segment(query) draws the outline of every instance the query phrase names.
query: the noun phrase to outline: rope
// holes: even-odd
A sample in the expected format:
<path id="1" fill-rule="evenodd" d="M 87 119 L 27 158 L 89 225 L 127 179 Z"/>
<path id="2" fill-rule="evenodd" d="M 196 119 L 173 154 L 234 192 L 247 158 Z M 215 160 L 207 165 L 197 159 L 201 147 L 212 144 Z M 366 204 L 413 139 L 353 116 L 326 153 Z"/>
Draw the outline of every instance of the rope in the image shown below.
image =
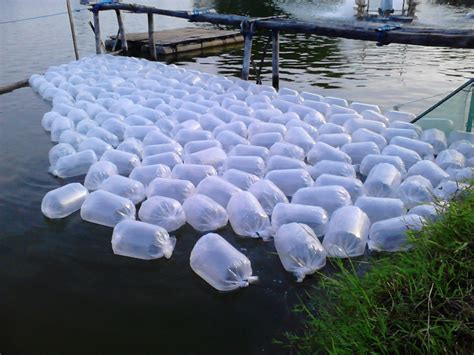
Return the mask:
<path id="1" fill-rule="evenodd" d="M 393 106 L 394 109 L 397 110 L 401 107 L 413 103 L 425 100 L 436 97 L 440 96 L 445 95 L 451 92 L 452 91 L 448 91 L 434 95 L 422 98 L 410 101 L 400 104 Z"/>
<path id="2" fill-rule="evenodd" d="M 20 19 L 6 21 L 0 22 L 0 25 L 12 23 L 21 22 L 26 21 L 33 20 L 50 17 L 67 14 L 66 10 L 65 12 L 59 12 L 45 15 L 32 17 Z M 74 9 L 73 12 L 78 12 L 88 10 L 86 9 Z"/>

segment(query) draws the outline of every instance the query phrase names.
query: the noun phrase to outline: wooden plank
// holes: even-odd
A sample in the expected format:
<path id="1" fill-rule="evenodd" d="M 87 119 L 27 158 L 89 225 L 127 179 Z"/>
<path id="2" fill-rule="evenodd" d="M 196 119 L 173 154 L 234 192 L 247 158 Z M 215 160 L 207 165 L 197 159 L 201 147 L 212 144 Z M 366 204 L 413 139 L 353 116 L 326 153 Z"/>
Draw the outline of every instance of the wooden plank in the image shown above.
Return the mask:
<path id="1" fill-rule="evenodd" d="M 13 91 L 20 88 L 25 87 L 29 85 L 29 79 L 26 79 L 12 83 L 0 86 L 0 95 Z"/>
<path id="2" fill-rule="evenodd" d="M 124 27 L 122 18 L 120 10 L 115 10 L 118 24 L 119 28 L 119 34 L 121 43 L 121 47 L 122 49 L 125 53 L 128 52 L 128 45 Z"/>
<path id="3" fill-rule="evenodd" d="M 99 19 L 99 12 L 97 11 L 93 13 L 94 24 L 95 42 L 96 50 L 96 54 L 100 54 L 102 53 L 101 40 L 100 26 Z"/>
<path id="4" fill-rule="evenodd" d="M 272 32 L 272 85 L 277 91 L 279 88 L 279 32 L 274 30 Z"/>

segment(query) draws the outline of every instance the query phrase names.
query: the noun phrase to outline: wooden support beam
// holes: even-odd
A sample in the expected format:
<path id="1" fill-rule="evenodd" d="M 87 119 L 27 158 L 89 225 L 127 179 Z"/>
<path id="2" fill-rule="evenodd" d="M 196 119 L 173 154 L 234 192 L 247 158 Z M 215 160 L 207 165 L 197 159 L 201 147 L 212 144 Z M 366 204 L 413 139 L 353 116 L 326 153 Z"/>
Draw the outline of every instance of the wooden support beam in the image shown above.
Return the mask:
<path id="1" fill-rule="evenodd" d="M 272 85 L 277 91 L 279 88 L 279 32 L 273 29 L 272 34 Z"/>
<path id="2" fill-rule="evenodd" d="M 66 0 L 67 9 L 70 25 L 73 44 L 75 55 L 76 60 L 80 59 L 79 58 L 79 55 L 77 43 L 76 39 L 75 28 L 72 13 L 71 7 L 70 0 Z"/>
<path id="3" fill-rule="evenodd" d="M 125 31 L 121 14 L 120 10 L 115 10 L 116 15 L 118 23 L 119 29 L 119 33 L 121 44 L 121 48 L 126 54 L 128 51 L 128 43 L 127 43 Z"/>
<path id="4" fill-rule="evenodd" d="M 250 67 L 252 47 L 253 37 L 254 24 L 245 20 L 242 24 L 242 28 L 244 36 L 244 52 L 243 56 L 242 79 L 244 80 L 248 80 Z"/>
<path id="5" fill-rule="evenodd" d="M 148 20 L 148 39 L 150 55 L 153 60 L 156 60 L 157 58 L 156 50 L 156 46 L 154 38 L 154 21 L 152 12 L 147 14 Z"/>
<path id="6" fill-rule="evenodd" d="M 94 29 L 95 36 L 96 54 L 102 54 L 101 39 L 100 27 L 99 18 L 99 12 L 97 11 L 93 11 Z"/>
<path id="7" fill-rule="evenodd" d="M 20 88 L 25 87 L 29 85 L 29 79 L 26 79 L 12 83 L 0 86 L 0 95 L 13 91 Z"/>

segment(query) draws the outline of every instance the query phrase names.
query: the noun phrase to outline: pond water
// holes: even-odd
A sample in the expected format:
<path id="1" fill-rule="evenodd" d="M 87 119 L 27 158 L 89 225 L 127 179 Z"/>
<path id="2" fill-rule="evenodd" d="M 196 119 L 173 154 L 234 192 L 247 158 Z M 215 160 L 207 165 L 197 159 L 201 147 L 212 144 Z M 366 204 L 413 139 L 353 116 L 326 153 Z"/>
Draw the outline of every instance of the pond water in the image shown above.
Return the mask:
<path id="1" fill-rule="evenodd" d="M 52 144 L 40 125 L 40 118 L 51 108 L 28 87 L 0 97 L 0 353 L 64 352 L 151 353 L 277 353 L 286 351 L 271 344 L 273 339 L 281 339 L 284 331 L 295 328 L 299 321 L 291 311 L 308 288 L 317 283 L 318 277 L 309 278 L 303 285 L 295 283 L 292 276 L 283 271 L 272 244 L 238 238 L 227 228 L 221 232 L 251 258 L 255 274 L 260 276 L 261 282 L 232 294 L 219 294 L 200 279 L 189 268 L 189 253 L 200 234 L 187 227 L 177 233 L 178 245 L 172 259 L 147 262 L 114 256 L 110 245 L 111 229 L 83 222 L 77 213 L 63 220 L 49 221 L 40 212 L 40 202 L 46 192 L 74 180 L 59 180 L 47 174 L 48 152 Z M 378 104 L 386 108 L 450 91 L 472 76 L 474 69 L 474 50 L 393 45 L 378 47 L 373 43 L 340 39 L 287 35 L 282 37 L 281 60 L 281 79 L 284 86 Z M 4 0 L 0 3 L 0 83 L 15 81 L 45 70 L 49 66 L 73 60 L 73 53 L 67 16 L 63 14 L 33 20 L 8 23 L 4 22 L 65 11 L 64 1 Z M 147 0 L 140 3 L 175 9 L 190 9 L 204 6 L 216 8 L 220 12 L 241 13 L 259 16 L 286 13 L 294 17 L 306 19 L 338 12 L 344 17 L 347 4 L 328 8 L 328 1 L 235 1 Z M 172 59 L 177 65 L 223 75 L 240 76 L 242 50 L 238 47 L 187 58 Z M 456 23 L 474 8 L 464 5 L 453 6 L 424 1 L 420 8 L 420 21 L 433 22 L 437 11 Z M 94 41 L 88 22 L 92 18 L 86 10 L 74 13 L 81 56 L 94 54 Z M 125 23 L 128 32 L 146 30 L 145 17 L 126 14 Z M 160 17 L 155 22 L 157 29 L 191 26 L 182 20 Z M 115 18 L 110 14 L 101 14 L 103 34 L 114 34 L 116 30 Z M 401 107 L 416 113 L 438 99 L 434 97 Z M 261 52 L 266 38 L 257 39 L 255 54 Z M 267 61 L 264 70 L 264 82 L 269 84 L 271 77 Z M 73 8 L 81 8 L 78 1 L 73 0 Z"/>

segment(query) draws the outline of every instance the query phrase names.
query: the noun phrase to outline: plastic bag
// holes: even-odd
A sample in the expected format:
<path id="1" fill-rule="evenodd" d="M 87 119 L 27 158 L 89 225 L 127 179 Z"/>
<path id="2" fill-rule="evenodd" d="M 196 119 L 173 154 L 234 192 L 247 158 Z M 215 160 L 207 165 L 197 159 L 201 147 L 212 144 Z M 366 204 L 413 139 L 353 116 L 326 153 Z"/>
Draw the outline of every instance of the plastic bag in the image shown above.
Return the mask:
<path id="1" fill-rule="evenodd" d="M 419 230 L 423 227 L 424 219 L 418 215 L 412 214 L 401 216 L 377 222 L 371 225 L 368 245 L 370 250 L 391 252 L 404 251 L 410 249 L 411 245 L 408 243 L 406 231 L 411 230 Z"/>
<path id="2" fill-rule="evenodd" d="M 433 196 L 432 191 L 433 187 L 430 181 L 424 177 L 420 175 L 413 175 L 408 177 L 403 181 L 399 187 L 397 192 L 398 196 L 403 202 L 408 209 L 420 204 L 432 202 Z"/>
<path id="3" fill-rule="evenodd" d="M 116 150 L 108 150 L 101 156 L 101 161 L 109 161 L 115 164 L 117 168 L 120 175 L 127 176 L 130 174 L 133 169 L 141 165 L 140 159 L 134 154 L 122 151 Z"/>
<path id="4" fill-rule="evenodd" d="M 436 198 L 443 200 L 449 200 L 455 197 L 460 195 L 469 185 L 465 183 L 452 181 L 442 181 L 433 189 L 433 193 Z"/>
<path id="5" fill-rule="evenodd" d="M 183 128 L 176 133 L 175 137 L 174 137 L 177 142 L 183 146 L 187 143 L 193 141 L 203 141 L 211 139 L 212 135 L 210 132 L 201 130 L 187 129 Z"/>
<path id="6" fill-rule="evenodd" d="M 163 257 L 169 259 L 172 255 L 176 242 L 175 236 L 170 236 L 166 230 L 158 226 L 138 221 L 126 220 L 117 224 L 114 229 L 112 237 L 112 247 L 114 254 L 118 255 L 146 260 L 157 259 Z"/>
<path id="7" fill-rule="evenodd" d="M 181 156 L 183 152 L 183 149 L 180 144 L 176 142 L 171 142 L 173 143 L 167 143 L 152 145 L 148 145 L 143 147 L 143 157 L 146 157 L 154 155 L 159 154 L 170 152 L 177 154 L 179 156 Z M 201 141 L 204 142 L 206 141 Z"/>
<path id="8" fill-rule="evenodd" d="M 428 143 L 432 145 L 436 154 L 437 154 L 441 151 L 446 149 L 447 147 L 447 141 L 446 136 L 444 132 L 436 128 L 432 128 L 423 131 L 420 137 L 420 140 L 424 142 Z"/>
<path id="9" fill-rule="evenodd" d="M 152 224 L 157 225 L 163 228 L 168 232 L 175 231 L 184 225 L 186 221 L 185 213 L 183 208 L 179 202 L 171 198 L 160 196 L 154 196 L 143 202 L 138 213 L 140 220 Z"/>
<path id="10" fill-rule="evenodd" d="M 401 182 L 401 176 L 399 171 L 393 165 L 385 163 L 378 164 L 371 170 L 364 183 L 364 185 L 367 195 L 375 197 L 389 197 L 394 196 L 397 189 Z"/>
<path id="11" fill-rule="evenodd" d="M 86 150 L 81 152 L 68 155 L 59 158 L 55 165 L 51 167 L 50 173 L 61 178 L 65 178 L 83 175 L 87 173 L 91 165 L 97 162 L 97 158 L 95 154 L 92 150 Z"/>
<path id="12" fill-rule="evenodd" d="M 271 171 L 266 174 L 265 179 L 269 180 L 275 184 L 286 196 L 292 196 L 295 192 L 301 188 L 311 186 L 314 182 L 310 174 L 306 170 L 302 169 L 287 169 L 283 170 L 275 170 Z"/>
<path id="13" fill-rule="evenodd" d="M 313 147 L 315 143 L 312 137 L 301 127 L 291 127 L 286 133 L 284 137 L 285 141 L 296 145 L 303 149 L 306 154 L 312 147 Z"/>
<path id="14" fill-rule="evenodd" d="M 163 133 L 155 127 L 153 128 L 155 129 L 150 130 L 142 140 L 144 145 L 156 145 L 172 143 L 176 143 L 174 140 Z M 135 137 L 139 139 L 141 138 L 137 137 Z"/>
<path id="15" fill-rule="evenodd" d="M 381 135 L 364 128 L 362 128 L 355 130 L 352 134 L 352 142 L 356 143 L 363 142 L 372 142 L 376 144 L 379 149 L 380 150 L 384 148 L 387 144 L 386 139 Z"/>
<path id="16" fill-rule="evenodd" d="M 50 219 L 63 218 L 79 210 L 84 202 L 88 195 L 87 189 L 79 183 L 71 183 L 50 191 L 43 197 L 41 205 L 41 210 L 44 215 Z"/>
<path id="17" fill-rule="evenodd" d="M 219 133 L 216 137 L 216 138 L 221 144 L 224 150 L 224 151 L 228 152 L 237 145 L 242 144 L 248 144 L 250 143 L 246 139 L 235 133 L 230 131 L 224 131 Z"/>
<path id="18" fill-rule="evenodd" d="M 299 160 L 303 161 L 305 157 L 305 153 L 303 149 L 296 145 L 291 143 L 285 142 L 278 142 L 273 145 L 270 149 L 270 155 L 273 156 L 282 156 Z"/>
<path id="19" fill-rule="evenodd" d="M 352 164 L 360 164 L 365 156 L 372 154 L 376 155 L 380 153 L 379 147 L 373 142 L 360 142 L 358 143 L 349 143 L 342 146 L 341 150 L 351 157 Z"/>
<path id="20" fill-rule="evenodd" d="M 235 121 L 230 123 L 220 125 L 214 129 L 212 133 L 214 137 L 218 137 L 217 136 L 220 132 L 225 131 L 227 130 L 235 133 L 242 137 L 247 137 L 247 128 L 245 124 L 243 122 L 239 121 Z"/>
<path id="21" fill-rule="evenodd" d="M 447 149 L 440 152 L 439 153 L 436 158 L 436 163 L 444 170 L 451 168 L 452 169 L 459 169 L 464 168 L 465 164 L 465 156 L 456 150 L 452 149 Z"/>
<path id="22" fill-rule="evenodd" d="M 141 141 L 135 138 L 128 138 L 121 142 L 117 148 L 117 150 L 119 150 L 131 153 L 136 155 L 141 159 L 143 156 L 143 150 L 144 152 L 143 144 Z"/>
<path id="23" fill-rule="evenodd" d="M 316 236 L 321 237 L 326 233 L 327 224 L 329 220 L 327 212 L 321 207 L 305 205 L 282 203 L 278 203 L 273 210 L 271 221 L 274 231 L 276 231 L 283 225 L 294 222 L 305 224 L 312 229 Z"/>
<path id="24" fill-rule="evenodd" d="M 64 143 L 59 143 L 51 148 L 48 154 L 49 158 L 49 161 L 52 168 L 51 167 L 52 170 L 54 166 L 61 157 L 71 155 L 75 153 L 76 153 L 76 151 L 70 144 Z"/>
<path id="25" fill-rule="evenodd" d="M 384 130 L 383 133 L 384 138 L 390 143 L 392 144 L 391 140 L 396 137 L 404 137 L 412 139 L 419 139 L 418 134 L 415 130 L 411 129 L 397 128 L 393 128 L 389 127 Z"/>
<path id="26" fill-rule="evenodd" d="M 93 191 L 98 189 L 100 184 L 105 180 L 110 177 L 118 174 L 118 170 L 116 166 L 112 163 L 108 161 L 99 161 L 91 165 L 87 173 L 84 181 L 84 185 L 89 191 Z"/>
<path id="27" fill-rule="evenodd" d="M 315 164 L 315 165 L 308 168 L 309 172 L 314 179 L 317 179 L 320 175 L 325 174 L 338 175 L 336 176 L 354 177 L 354 179 L 356 175 L 354 167 L 350 164 L 339 161 L 322 160 Z"/>
<path id="28" fill-rule="evenodd" d="M 119 143 L 119 139 L 116 135 L 101 127 L 93 127 L 87 132 L 86 136 L 90 138 L 90 137 L 94 137 L 99 138 L 108 144 L 109 144 L 113 147 L 117 147 Z"/>
<path id="29" fill-rule="evenodd" d="M 434 157 L 434 149 L 432 145 L 428 143 L 421 141 L 417 139 L 413 139 L 405 137 L 397 136 L 392 139 L 390 143 L 412 150 L 418 153 L 422 158 L 429 157 Z"/>
<path id="30" fill-rule="evenodd" d="M 344 206 L 351 205 L 352 203 L 350 195 L 344 187 L 332 185 L 330 186 L 326 186 L 308 187 L 300 189 L 293 195 L 291 203 L 305 205 L 310 205 L 322 207 L 327 212 L 330 217 L 334 211 Z"/>
<path id="31" fill-rule="evenodd" d="M 117 175 L 113 175 L 106 179 L 99 185 L 99 189 L 102 190 L 107 191 L 126 198 L 130 200 L 135 204 L 142 202 L 146 197 L 144 185 L 140 182 L 123 176 Z"/>
<path id="32" fill-rule="evenodd" d="M 248 134 L 249 138 L 257 134 L 266 133 L 280 133 L 283 137 L 287 131 L 287 129 L 284 125 L 276 123 L 272 123 L 257 121 L 258 122 L 251 123 L 248 128 Z"/>
<path id="33" fill-rule="evenodd" d="M 286 271 L 293 273 L 297 277 L 297 282 L 302 282 L 306 275 L 312 274 L 326 265 L 326 258 L 327 254 L 311 228 L 306 225 L 297 223 L 291 223 L 280 226 L 274 238 L 275 247 L 281 262 Z"/>
<path id="34" fill-rule="evenodd" d="M 412 214 L 417 215 L 423 218 L 427 221 L 429 221 L 434 222 L 438 220 L 440 216 L 439 212 L 440 212 L 434 205 L 430 204 L 421 204 L 423 205 L 418 205 L 412 208 L 408 211 L 408 214 Z"/>
<path id="35" fill-rule="evenodd" d="M 86 221 L 111 227 L 113 227 L 121 221 L 128 219 L 135 219 L 136 210 L 133 202 L 125 198 L 103 190 L 98 190 L 91 193 L 86 199 L 81 208 L 81 218 Z"/>
<path id="36" fill-rule="evenodd" d="M 376 197 L 362 196 L 356 201 L 355 205 L 365 212 L 369 218 L 369 219 L 372 224 L 379 221 L 400 216 L 406 214 L 406 209 L 402 200 L 395 198 Z"/>
<path id="37" fill-rule="evenodd" d="M 404 175 L 406 172 L 405 164 L 401 158 L 397 156 L 381 155 L 376 155 L 368 154 L 362 161 L 359 167 L 360 174 L 364 176 L 368 176 L 373 167 L 381 163 L 387 163 L 392 165 L 399 170 L 400 174 Z"/>
<path id="38" fill-rule="evenodd" d="M 207 149 L 215 147 L 219 148 L 223 148 L 220 142 L 214 139 L 208 139 L 210 140 L 198 141 L 192 141 L 185 144 L 184 149 L 184 153 L 186 154 L 190 154 Z"/>
<path id="39" fill-rule="evenodd" d="M 320 135 L 327 134 L 331 134 L 346 133 L 346 129 L 343 126 L 335 124 L 336 123 L 327 123 L 323 124 L 319 127 L 318 132 Z"/>
<path id="40" fill-rule="evenodd" d="M 344 145 L 345 144 L 353 142 L 351 136 L 345 133 L 335 133 L 333 134 L 322 134 L 318 137 L 317 142 L 320 142 L 325 143 L 333 147 L 340 147 Z"/>
<path id="41" fill-rule="evenodd" d="M 194 272 L 202 278 L 209 284 L 216 289 L 220 291 L 230 291 L 245 287 L 259 279 L 255 276 L 252 276 L 252 270 L 250 260 L 236 249 L 223 238 L 219 235 L 214 233 L 209 233 L 200 238 L 195 245 L 191 253 L 190 260 L 190 265 Z"/>
<path id="42" fill-rule="evenodd" d="M 78 149 L 78 145 L 86 139 L 86 136 L 72 130 L 67 130 L 62 132 L 59 138 L 59 143 L 67 143 L 73 146 L 76 150 Z"/>
<path id="43" fill-rule="evenodd" d="M 261 158 L 265 161 L 268 159 L 269 155 L 269 150 L 266 148 L 261 146 L 247 145 L 246 145 L 241 144 L 237 145 L 230 151 L 228 155 L 231 156 L 256 156 Z"/>
<path id="44" fill-rule="evenodd" d="M 141 127 L 131 127 L 122 121 L 116 118 L 109 118 L 100 126 L 116 136 L 120 140 L 130 137 L 134 137 L 138 139 L 143 139 L 144 136 L 149 130 L 156 129 L 151 126 L 143 126 L 146 128 L 146 132 L 141 134 L 135 134 L 137 130 L 141 130 Z M 95 127 L 91 127 L 87 130 L 87 134 L 93 128 Z M 125 132 L 129 129 L 131 130 L 127 133 L 127 137 L 125 137 Z"/>
<path id="45" fill-rule="evenodd" d="M 101 139 L 96 137 L 90 137 L 92 138 L 87 138 L 79 144 L 78 149 L 78 151 L 90 150 L 94 151 L 98 159 L 100 159 L 104 153 L 108 150 L 112 150 L 113 148 L 111 145 L 105 142 Z"/>
<path id="46" fill-rule="evenodd" d="M 243 191 L 235 194 L 229 200 L 227 207 L 227 211 L 230 223 L 234 231 L 237 235 L 254 238 L 261 238 L 267 241 L 271 236 L 271 231 L 269 218 L 258 201 L 250 192 Z"/>
<path id="47" fill-rule="evenodd" d="M 205 178 L 209 176 L 213 176 L 217 175 L 217 173 L 213 166 L 209 165 L 185 164 L 177 164 L 172 170 L 172 177 L 176 179 L 187 180 L 193 183 L 194 186 L 196 186 Z"/>
<path id="48" fill-rule="evenodd" d="M 56 142 L 58 142 L 61 135 L 64 131 L 69 130 L 74 130 L 74 124 L 70 118 L 60 115 L 55 117 L 51 124 L 51 141 Z"/>
<path id="49" fill-rule="evenodd" d="M 341 151 L 341 150 L 323 142 L 317 142 L 309 152 L 308 151 L 307 158 L 308 162 L 313 165 L 323 160 L 339 161 L 351 164 L 351 158 L 345 153 Z"/>
<path id="50" fill-rule="evenodd" d="M 207 196 L 199 194 L 195 194 L 184 201 L 183 207 L 187 223 L 191 225 L 195 230 L 203 232 L 220 229 L 228 224 L 228 216 L 226 210 L 216 202 Z"/>
<path id="51" fill-rule="evenodd" d="M 168 166 L 160 164 L 155 164 L 157 165 L 140 166 L 133 169 L 129 176 L 132 179 L 139 181 L 146 187 L 148 186 L 151 181 L 158 177 L 165 178 L 171 178 L 171 171 Z"/>
<path id="52" fill-rule="evenodd" d="M 306 168 L 306 164 L 302 161 L 297 159 L 291 158 L 284 156 L 275 155 L 270 157 L 267 163 L 267 171 L 277 170 L 292 169 L 304 169 Z"/>
<path id="53" fill-rule="evenodd" d="M 356 206 L 344 206 L 333 213 L 323 240 L 323 246 L 330 257 L 344 258 L 364 255 L 368 237 L 370 225 L 370 220 L 366 213 Z"/>
<path id="54" fill-rule="evenodd" d="M 395 156 L 401 157 L 407 170 L 412 166 L 418 162 L 422 160 L 422 159 L 418 153 L 410 149 L 405 148 L 392 144 L 391 144 L 383 148 L 382 155 Z"/>
<path id="55" fill-rule="evenodd" d="M 223 170 L 234 169 L 240 170 L 260 177 L 264 176 L 265 170 L 265 163 L 262 158 L 253 156 L 229 156 L 226 160 L 223 165 Z"/>
<path id="56" fill-rule="evenodd" d="M 164 178 L 156 178 L 150 182 L 146 190 L 147 197 L 149 198 L 155 196 L 162 196 L 172 198 L 176 200 L 182 204 L 186 199 L 195 193 L 195 187 L 190 181 L 184 180 Z"/>
<path id="57" fill-rule="evenodd" d="M 274 207 L 279 203 L 288 203 L 288 200 L 284 193 L 272 182 L 268 180 L 263 179 L 254 183 L 254 184 L 247 190 L 255 196 L 266 213 L 271 217 Z"/>
<path id="58" fill-rule="evenodd" d="M 222 176 L 222 178 L 236 186 L 241 189 L 245 191 L 249 189 L 253 184 L 261 179 L 255 175 L 244 172 L 239 170 L 233 169 L 228 169 Z"/>
<path id="59" fill-rule="evenodd" d="M 184 155 L 184 163 L 187 164 L 210 165 L 214 167 L 218 171 L 222 166 L 227 158 L 226 153 L 222 149 L 215 147 L 216 148 L 211 148 L 200 151 L 190 154 Z"/>
<path id="60" fill-rule="evenodd" d="M 283 141 L 283 137 L 280 133 L 276 132 L 269 132 L 267 133 L 261 133 L 253 135 L 249 140 L 252 145 L 260 146 L 264 147 L 268 149 L 275 143 Z"/>
<path id="61" fill-rule="evenodd" d="M 407 177 L 411 176 L 420 175 L 429 180 L 433 187 L 438 185 L 441 181 L 449 179 L 449 174 L 447 173 L 437 165 L 433 162 L 428 160 L 424 160 L 415 164 L 408 170 Z"/>
<path id="62" fill-rule="evenodd" d="M 226 208 L 229 201 L 232 196 L 242 190 L 220 177 L 216 176 L 210 176 L 201 181 L 197 187 L 196 192 L 207 196 L 219 204 L 223 207 Z"/>
<path id="63" fill-rule="evenodd" d="M 459 140 L 451 143 L 452 144 L 448 147 L 451 149 L 455 149 L 456 150 L 465 156 L 465 158 L 469 158 L 474 157 L 474 144 L 467 140 Z"/>
<path id="64" fill-rule="evenodd" d="M 345 122 L 344 127 L 347 132 L 352 134 L 354 132 L 360 129 L 368 130 L 370 132 L 375 133 L 380 135 L 385 129 L 385 124 L 381 122 L 368 120 L 360 118 L 351 118 Z"/>
<path id="65" fill-rule="evenodd" d="M 341 186 L 347 190 L 350 195 L 353 202 L 355 202 L 360 196 L 365 195 L 365 189 L 363 183 L 358 179 L 351 177 L 346 177 L 327 174 L 322 174 L 315 180 L 314 186 L 328 186 L 335 185 Z"/>
<path id="66" fill-rule="evenodd" d="M 146 166 L 149 165 L 153 165 L 160 164 L 165 165 L 172 169 L 177 165 L 182 164 L 183 162 L 179 155 L 173 152 L 164 152 L 166 153 L 162 153 L 149 156 L 145 157 L 142 162 L 142 165 Z"/>

